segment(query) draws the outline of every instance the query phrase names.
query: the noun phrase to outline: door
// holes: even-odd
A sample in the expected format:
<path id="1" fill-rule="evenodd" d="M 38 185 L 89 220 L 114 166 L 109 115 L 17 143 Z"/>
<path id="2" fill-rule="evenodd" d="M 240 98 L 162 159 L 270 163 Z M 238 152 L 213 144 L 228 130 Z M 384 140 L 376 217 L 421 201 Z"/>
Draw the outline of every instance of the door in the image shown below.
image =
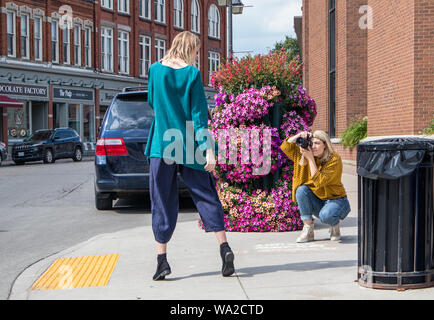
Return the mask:
<path id="1" fill-rule="evenodd" d="M 45 102 L 33 101 L 31 102 L 32 122 L 32 131 L 34 132 L 41 129 L 48 129 L 48 114 Z"/>

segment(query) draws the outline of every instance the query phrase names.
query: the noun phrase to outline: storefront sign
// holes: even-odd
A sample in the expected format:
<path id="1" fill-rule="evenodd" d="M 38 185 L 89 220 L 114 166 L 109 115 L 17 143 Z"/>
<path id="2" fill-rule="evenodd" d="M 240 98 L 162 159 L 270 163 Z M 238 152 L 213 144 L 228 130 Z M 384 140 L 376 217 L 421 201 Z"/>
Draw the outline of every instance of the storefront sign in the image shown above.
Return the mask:
<path id="1" fill-rule="evenodd" d="M 29 96 L 44 97 L 48 97 L 48 88 L 46 87 L 40 86 L 26 85 L 16 84 L 0 83 L 0 94 L 6 94 L 20 96 Z"/>
<path id="2" fill-rule="evenodd" d="M 53 98 L 60 99 L 86 100 L 93 101 L 94 98 L 93 91 L 77 90 L 73 89 L 53 88 Z"/>
<path id="3" fill-rule="evenodd" d="M 115 95 L 119 93 L 119 91 L 111 91 L 101 90 L 100 93 L 100 105 L 110 105 L 112 101 L 115 96 Z"/>

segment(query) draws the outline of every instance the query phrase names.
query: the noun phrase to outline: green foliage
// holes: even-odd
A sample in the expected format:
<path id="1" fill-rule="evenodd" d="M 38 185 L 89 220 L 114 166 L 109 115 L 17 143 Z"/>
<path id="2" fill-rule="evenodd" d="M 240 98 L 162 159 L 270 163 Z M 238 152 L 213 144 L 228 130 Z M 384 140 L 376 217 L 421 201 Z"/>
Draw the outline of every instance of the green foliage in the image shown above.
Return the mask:
<path id="1" fill-rule="evenodd" d="M 364 117 L 362 120 L 351 123 L 349 127 L 342 133 L 341 138 L 341 143 L 344 147 L 348 147 L 351 149 L 355 147 L 361 140 L 367 137 L 367 117 Z"/>
<path id="2" fill-rule="evenodd" d="M 424 129 L 423 128 L 422 134 L 425 135 L 433 135 L 434 133 L 434 118 L 433 118 L 430 123 L 429 127 L 428 127 Z"/>
<path id="3" fill-rule="evenodd" d="M 298 40 L 294 38 L 290 38 L 289 36 L 285 36 L 285 40 L 275 43 L 275 47 L 273 48 L 272 52 L 276 52 L 281 50 L 284 49 L 289 55 L 289 61 L 291 61 L 294 57 L 302 55 L 301 54 Z"/>

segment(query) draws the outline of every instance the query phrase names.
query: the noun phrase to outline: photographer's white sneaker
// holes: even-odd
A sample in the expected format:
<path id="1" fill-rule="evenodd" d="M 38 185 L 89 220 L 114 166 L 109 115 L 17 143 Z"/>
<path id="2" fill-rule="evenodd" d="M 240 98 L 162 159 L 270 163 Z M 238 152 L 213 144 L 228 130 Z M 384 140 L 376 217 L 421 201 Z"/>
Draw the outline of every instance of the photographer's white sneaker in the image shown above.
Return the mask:
<path id="1" fill-rule="evenodd" d="M 333 241 L 339 241 L 341 238 L 341 236 L 339 224 L 338 224 L 335 226 L 330 227 L 329 231 L 330 235 L 330 240 Z"/>
<path id="2" fill-rule="evenodd" d="M 304 224 L 303 229 L 301 235 L 297 238 L 296 242 L 298 243 L 302 243 L 309 242 L 314 240 L 314 226 L 313 224 L 309 225 L 310 224 Z"/>

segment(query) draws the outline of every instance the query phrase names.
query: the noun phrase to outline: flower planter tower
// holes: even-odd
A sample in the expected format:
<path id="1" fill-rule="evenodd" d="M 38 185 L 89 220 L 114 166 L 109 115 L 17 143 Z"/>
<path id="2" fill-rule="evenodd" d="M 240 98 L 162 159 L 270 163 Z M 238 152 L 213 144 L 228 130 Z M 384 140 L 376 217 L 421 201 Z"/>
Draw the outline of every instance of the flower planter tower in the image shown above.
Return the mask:
<path id="1" fill-rule="evenodd" d="M 299 230 L 302 226 L 298 208 L 292 201 L 292 186 L 293 164 L 280 149 L 281 142 L 287 137 L 308 129 L 313 123 L 316 113 L 316 104 L 307 94 L 302 85 L 302 64 L 298 56 L 290 61 L 288 53 L 283 50 L 265 55 L 249 56 L 240 60 L 232 59 L 223 64 L 220 70 L 212 76 L 212 86 L 219 91 L 215 96 L 216 105 L 210 125 L 210 131 L 219 146 L 219 153 L 215 173 L 217 180 L 217 190 L 225 212 L 225 227 L 227 231 L 248 232 L 273 232 Z"/>

